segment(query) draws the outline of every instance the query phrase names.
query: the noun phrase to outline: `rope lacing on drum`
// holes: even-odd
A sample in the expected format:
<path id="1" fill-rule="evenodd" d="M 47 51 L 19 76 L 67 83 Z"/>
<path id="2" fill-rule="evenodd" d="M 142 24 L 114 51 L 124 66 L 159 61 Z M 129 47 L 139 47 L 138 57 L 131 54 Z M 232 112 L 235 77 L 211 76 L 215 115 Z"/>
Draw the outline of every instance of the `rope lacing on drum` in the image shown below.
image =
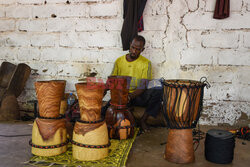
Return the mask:
<path id="1" fill-rule="evenodd" d="M 164 85 L 163 105 L 164 117 L 168 123 L 168 127 L 172 129 L 188 129 L 195 128 L 200 116 L 200 112 L 202 111 L 203 104 L 202 106 L 203 93 L 203 89 L 205 85 L 204 83 L 197 81 L 192 81 L 190 80 L 185 82 L 189 84 L 194 83 L 192 86 L 179 83 L 179 80 L 166 80 Z M 197 113 L 193 113 L 194 109 L 197 107 L 195 102 L 199 99 L 198 106 Z M 186 95 L 182 96 L 183 91 L 184 89 Z M 172 83 L 167 83 L 168 81 Z M 200 84 L 194 84 L 196 83 L 194 82 L 198 83 Z M 195 115 L 196 117 L 193 116 Z M 199 94 L 199 98 L 198 97 Z"/>
<path id="2" fill-rule="evenodd" d="M 127 108 L 127 105 L 124 105 L 114 104 L 110 102 L 111 105 L 116 107 L 120 107 Z"/>
<path id="3" fill-rule="evenodd" d="M 108 125 L 108 128 L 113 129 L 125 129 L 134 128 L 135 126 L 135 124 L 127 126 L 120 126 Z"/>
<path id="4" fill-rule="evenodd" d="M 166 80 L 162 81 L 163 85 L 165 85 L 171 87 L 178 88 L 183 87 L 185 88 L 190 87 L 199 88 L 205 86 L 206 86 L 207 89 L 211 87 L 211 86 L 208 82 L 206 77 L 201 77 L 200 79 L 200 83 L 199 81 L 189 80 L 185 80 L 186 81 L 190 84 L 188 85 L 181 83 L 179 82 L 184 81 L 184 80 Z M 172 83 L 168 83 L 164 81 L 174 81 L 174 83 L 170 82 Z"/>

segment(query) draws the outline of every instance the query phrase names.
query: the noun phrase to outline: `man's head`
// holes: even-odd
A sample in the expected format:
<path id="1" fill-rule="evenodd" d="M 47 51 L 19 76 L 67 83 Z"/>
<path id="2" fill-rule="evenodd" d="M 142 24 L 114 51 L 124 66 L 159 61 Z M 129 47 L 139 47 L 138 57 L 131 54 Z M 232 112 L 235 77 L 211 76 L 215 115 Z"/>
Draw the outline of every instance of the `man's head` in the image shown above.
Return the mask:
<path id="1" fill-rule="evenodd" d="M 137 35 L 139 36 L 134 37 L 134 39 L 133 39 L 131 44 L 130 45 L 130 51 L 129 49 L 130 58 L 135 59 L 137 59 L 142 51 L 144 50 L 145 42 L 145 38 L 143 36 Z"/>

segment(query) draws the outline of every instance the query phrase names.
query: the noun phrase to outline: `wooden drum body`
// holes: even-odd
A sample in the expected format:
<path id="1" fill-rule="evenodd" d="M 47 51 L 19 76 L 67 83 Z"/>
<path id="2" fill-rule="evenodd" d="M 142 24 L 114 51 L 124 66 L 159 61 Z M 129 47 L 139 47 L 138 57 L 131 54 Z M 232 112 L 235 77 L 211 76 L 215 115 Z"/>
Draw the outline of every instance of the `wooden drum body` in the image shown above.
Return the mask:
<path id="1" fill-rule="evenodd" d="M 76 122 L 73 133 L 72 149 L 73 153 L 73 157 L 77 159 L 82 161 L 97 160 L 102 159 L 108 156 L 108 148 L 110 144 L 109 142 L 107 126 L 104 120 L 99 122 L 90 123 Z"/>
<path id="2" fill-rule="evenodd" d="M 117 139 L 123 139 L 132 138 L 134 134 L 134 128 L 135 122 L 134 118 L 131 113 L 127 107 L 128 99 L 129 87 L 131 79 L 131 77 L 125 76 L 110 76 L 107 83 L 109 88 L 111 91 L 111 105 L 107 110 L 105 118 L 108 126 L 109 136 L 110 138 Z"/>
<path id="3" fill-rule="evenodd" d="M 205 83 L 203 82 L 187 80 L 165 80 L 164 87 L 163 104 L 164 116 L 170 129 L 168 135 L 164 158 L 170 162 L 179 163 L 190 163 L 195 161 L 194 153 L 192 132 L 192 128 L 195 128 L 199 118 L 202 107 L 203 94 Z"/>
<path id="4" fill-rule="evenodd" d="M 118 139 L 122 140 L 123 139 L 132 138 L 134 134 L 134 125 L 135 123 L 134 118 L 130 111 L 127 108 L 123 109 L 114 106 L 110 106 L 107 110 L 106 117 L 106 121 L 108 125 L 109 135 L 109 137 L 114 139 Z"/>
<path id="5" fill-rule="evenodd" d="M 54 156 L 66 152 L 67 148 L 67 143 L 68 143 L 67 139 L 66 124 L 66 120 L 64 119 L 54 120 L 42 119 L 36 118 L 33 125 L 32 134 L 32 143 L 30 143 L 32 146 L 32 154 L 40 156 Z"/>
<path id="6" fill-rule="evenodd" d="M 81 119 L 76 122 L 73 133 L 72 148 L 73 156 L 74 158 L 82 161 L 93 160 L 97 160 L 102 159 L 108 156 L 108 148 L 110 144 L 109 142 L 107 126 L 105 122 L 101 117 L 101 111 L 102 101 L 104 90 L 104 84 L 96 83 L 91 84 L 89 83 L 77 83 L 76 86 L 80 110 L 80 115 Z"/>
<path id="7" fill-rule="evenodd" d="M 63 99 L 65 87 L 66 85 L 66 81 L 60 80 L 53 80 L 49 81 L 41 81 L 35 82 L 36 93 L 38 102 L 39 110 L 39 115 L 42 117 L 59 117 L 60 113 L 61 100 Z"/>
<path id="8" fill-rule="evenodd" d="M 55 80 L 51 81 L 39 81 L 35 83 L 36 91 L 39 107 L 39 111 L 38 118 L 36 118 L 33 125 L 32 136 L 32 140 L 29 142 L 32 147 L 32 154 L 40 156 L 52 156 L 61 154 L 67 150 L 67 145 L 68 141 L 67 140 L 66 121 L 60 114 L 60 110 L 61 100 L 64 94 L 65 84 L 66 86 L 66 81 L 58 81 Z"/>

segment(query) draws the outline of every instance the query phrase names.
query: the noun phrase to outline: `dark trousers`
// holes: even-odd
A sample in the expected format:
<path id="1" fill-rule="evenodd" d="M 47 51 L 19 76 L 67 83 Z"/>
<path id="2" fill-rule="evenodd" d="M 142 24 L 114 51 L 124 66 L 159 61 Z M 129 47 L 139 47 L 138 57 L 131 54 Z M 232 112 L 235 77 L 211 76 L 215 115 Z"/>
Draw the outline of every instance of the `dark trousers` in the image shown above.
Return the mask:
<path id="1" fill-rule="evenodd" d="M 146 108 L 145 112 L 151 116 L 156 117 L 159 112 L 161 109 L 162 102 L 163 90 L 162 88 L 154 88 L 156 89 L 151 88 L 146 90 L 140 95 L 136 97 L 136 98 L 131 101 L 130 105 L 135 106 L 146 107 Z"/>
<path id="2" fill-rule="evenodd" d="M 142 94 L 138 96 L 134 99 L 127 105 L 131 106 L 135 106 L 146 107 L 146 108 L 145 112 L 149 114 L 151 116 L 156 117 L 159 112 L 161 109 L 162 102 L 163 90 L 162 88 L 152 88 L 150 89 L 146 89 Z M 103 107 L 102 108 L 102 112 L 101 112 L 103 117 L 105 117 L 106 110 L 107 110 L 110 105 L 110 101 Z"/>

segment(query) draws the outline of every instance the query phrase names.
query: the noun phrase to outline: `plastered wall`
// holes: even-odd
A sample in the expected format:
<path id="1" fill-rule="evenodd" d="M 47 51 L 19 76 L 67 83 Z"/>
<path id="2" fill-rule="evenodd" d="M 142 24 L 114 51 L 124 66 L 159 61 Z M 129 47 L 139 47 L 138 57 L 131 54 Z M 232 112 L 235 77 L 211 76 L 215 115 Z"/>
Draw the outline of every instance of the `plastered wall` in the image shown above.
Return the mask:
<path id="1" fill-rule="evenodd" d="M 231 10 L 229 19 L 217 20 L 212 18 L 216 0 L 148 0 L 144 12 L 144 31 L 140 33 L 146 38 L 146 49 L 142 54 L 153 62 L 153 74 L 155 78 L 176 79 L 190 79 L 199 80 L 202 76 L 206 76 L 211 85 L 211 89 L 205 89 L 204 108 L 200 123 L 212 125 L 225 124 L 235 125 L 240 121 L 249 122 L 250 112 L 250 0 L 231 0 Z M 21 107 L 26 108 L 32 107 L 25 102 L 36 98 L 33 84 L 36 80 L 63 79 L 67 80 L 66 92 L 75 91 L 74 84 L 87 76 L 93 76 L 106 79 L 112 69 L 115 59 L 126 53 L 122 49 L 120 34 L 123 21 L 123 0 L 21 0 L 0 0 L 0 62 L 7 61 L 14 63 L 27 63 L 32 69 L 32 73 L 24 91 L 18 99 Z"/>

